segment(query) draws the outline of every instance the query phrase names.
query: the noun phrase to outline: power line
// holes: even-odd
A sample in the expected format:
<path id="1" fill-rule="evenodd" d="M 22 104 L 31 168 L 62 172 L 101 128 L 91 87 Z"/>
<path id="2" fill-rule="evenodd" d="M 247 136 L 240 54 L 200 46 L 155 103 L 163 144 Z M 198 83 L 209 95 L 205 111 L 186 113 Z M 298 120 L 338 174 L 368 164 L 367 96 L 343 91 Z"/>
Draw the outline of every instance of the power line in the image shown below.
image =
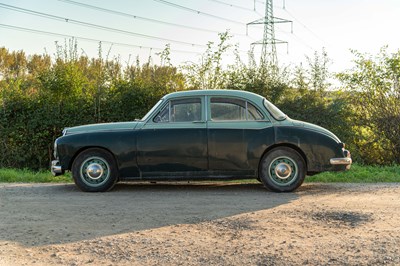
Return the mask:
<path id="1" fill-rule="evenodd" d="M 168 1 L 162 0 L 154 0 L 154 1 L 177 8 L 201 15 L 202 15 L 225 21 L 232 23 L 241 25 L 245 25 L 245 23 L 244 23 L 226 18 L 225 18 L 215 15 L 197 10 L 184 6 L 173 3 Z"/>
<path id="2" fill-rule="evenodd" d="M 192 47 L 207 47 L 207 45 L 196 44 L 180 41 L 159 37 L 132 32 L 114 28 L 107 27 L 99 25 L 77 20 L 71 19 L 50 14 L 36 11 L 6 4 L 0 3 L 0 8 L 7 9 L 13 11 L 27 14 L 54 20 L 78 25 L 92 28 L 114 32 L 146 38 L 167 41 L 180 44 L 188 45 Z M 146 46 L 136 45 L 130 45 L 132 44 L 104 41 L 78 36 L 74 36 L 63 34 L 26 28 L 11 25 L 1 24 L 0 25 L 3 28 L 12 29 L 22 31 L 45 35 L 49 35 L 61 37 L 73 37 L 77 39 L 88 41 L 96 42 L 100 42 L 112 44 L 120 46 L 126 46 L 131 47 L 151 49 L 158 50 L 163 50 L 163 48 L 155 48 Z M 184 50 L 171 49 L 171 51 L 184 53 L 201 54 L 201 53 Z M 249 51 L 237 50 L 241 53 L 246 53 Z M 58 1 L 68 2 L 66 1 L 75 2 L 70 0 L 58 0 Z"/>
<path id="3" fill-rule="evenodd" d="M 303 23 L 292 14 L 285 8 L 284 7 L 284 11 L 289 15 L 296 21 L 312 34 L 312 35 L 318 39 L 322 42 L 325 43 L 325 41 L 315 33 Z"/>
<path id="4" fill-rule="evenodd" d="M 160 40 L 195 47 L 206 47 L 206 45 L 195 44 L 187 42 L 181 41 L 165 38 L 138 33 L 109 27 L 99 25 L 85 22 L 77 20 L 61 17 L 45 13 L 35 11 L 18 7 L 0 3 L 0 7 L 14 11 L 46 18 L 64 22 L 97 29 L 109 31 L 127 35 L 130 35 L 143 38 Z"/>
<path id="5" fill-rule="evenodd" d="M 115 10 L 108 9 L 96 6 L 83 3 L 70 0 L 58 0 L 58 1 L 74 5 L 99 11 L 116 15 L 122 16 L 139 20 L 166 25 L 184 28 L 200 31 L 207 32 L 216 33 L 220 33 L 220 32 L 213 30 L 203 28 L 193 27 L 191 26 L 174 23 L 159 20 L 135 15 Z M 232 34 L 245 36 L 245 34 L 235 33 Z M 217 1 L 219 0 L 214 0 Z"/>
<path id="6" fill-rule="evenodd" d="M 252 43 L 252 45 L 262 45 L 262 52 L 260 61 L 260 65 L 263 71 L 266 66 L 271 65 L 276 71 L 278 68 L 278 61 L 277 57 L 276 44 L 287 44 L 287 42 L 275 38 L 275 24 L 280 23 L 288 23 L 288 22 L 292 23 L 293 22 L 285 19 L 279 18 L 273 16 L 273 0 L 267 0 L 265 7 L 265 13 L 264 17 L 255 21 L 249 23 L 246 25 L 255 25 L 264 24 L 264 30 L 263 39 L 260 41 Z"/>
<path id="7" fill-rule="evenodd" d="M 37 34 L 67 38 L 74 38 L 78 40 L 88 41 L 93 42 L 102 43 L 119 46 L 131 47 L 143 49 L 158 50 L 164 50 L 164 48 L 157 48 L 153 47 L 136 45 L 124 43 L 107 41 L 94 39 L 85 37 L 68 35 L 64 34 L 57 33 L 39 30 L 11 25 L 4 24 L 0 24 L 0 27 L 3 28 L 11 30 L 15 30 L 32 33 Z M 199 54 L 201 53 L 184 50 L 174 49 L 170 49 L 170 51 L 175 52 L 184 53 L 195 54 Z"/>
<path id="8" fill-rule="evenodd" d="M 312 51 L 315 51 L 315 49 L 301 38 L 296 34 L 294 32 L 290 32 L 290 33 L 285 31 L 280 28 L 281 27 L 276 26 L 276 29 L 280 30 L 277 32 L 281 33 L 285 34 L 285 35 L 290 37 L 294 37 L 304 46 Z"/>
<path id="9" fill-rule="evenodd" d="M 231 7 L 240 9 L 253 12 L 256 10 L 248 8 L 242 6 L 231 4 L 223 1 L 217 0 L 208 0 L 211 1 L 224 5 L 229 6 Z"/>
<path id="10" fill-rule="evenodd" d="M 283 0 L 283 6 L 278 8 L 282 9 L 298 23 L 311 33 L 312 35 L 324 43 L 326 42 L 321 38 L 314 32 L 297 18 L 290 12 L 287 10 L 285 0 Z M 293 32 L 293 27 L 292 29 L 292 35 L 297 39 L 305 46 L 311 50 L 315 51 L 313 50 L 316 50 L 304 41 L 299 36 L 294 33 Z M 258 3 L 265 4 L 265 2 L 261 0 L 253 0 Z M 274 8 L 279 7 L 274 5 Z M 256 13 L 258 13 L 257 11 Z"/>
<path id="11" fill-rule="evenodd" d="M 321 38 L 314 32 L 297 18 L 290 12 L 287 10 L 285 0 L 283 0 L 283 6 L 278 8 L 282 9 L 290 16 L 306 29 L 313 35 L 318 39 L 323 42 L 326 42 Z M 253 0 L 258 3 L 265 4 L 265 1 L 259 0 Z M 274 8 L 279 7 L 274 5 Z"/>
<path id="12" fill-rule="evenodd" d="M 283 6 L 278 8 L 282 9 L 298 23 L 311 33 L 312 35 L 322 42 L 325 43 L 325 41 L 314 32 L 297 18 L 290 12 L 287 10 L 285 0 L 283 0 Z M 301 42 L 310 49 L 314 50 L 313 48 L 304 41 L 297 35 L 293 33 L 293 29 L 292 31 L 292 34 Z M 265 4 L 265 2 L 261 0 L 253 0 L 258 3 Z M 278 7 L 274 5 L 274 8 Z"/>

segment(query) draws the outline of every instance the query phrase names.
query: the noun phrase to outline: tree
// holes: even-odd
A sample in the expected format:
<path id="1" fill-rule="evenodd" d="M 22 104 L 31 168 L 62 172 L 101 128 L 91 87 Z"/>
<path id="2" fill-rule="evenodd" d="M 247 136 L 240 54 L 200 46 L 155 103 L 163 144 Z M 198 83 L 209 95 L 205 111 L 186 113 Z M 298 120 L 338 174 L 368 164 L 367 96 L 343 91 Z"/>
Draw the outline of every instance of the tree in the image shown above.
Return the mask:
<path id="1" fill-rule="evenodd" d="M 329 88 L 330 84 L 328 81 L 329 76 L 329 72 L 328 68 L 330 60 L 327 53 L 323 47 L 322 52 L 320 56 L 317 51 L 315 51 L 314 56 L 314 58 L 307 57 L 307 59 L 309 66 L 308 75 L 309 73 L 309 84 L 313 90 L 319 91 L 323 91 Z"/>
<path id="2" fill-rule="evenodd" d="M 356 141 L 359 149 L 365 151 L 364 160 L 369 163 L 379 163 L 383 164 L 394 163 L 400 163 L 400 87 L 399 83 L 400 77 L 400 50 L 395 53 L 389 54 L 385 46 L 377 56 L 373 56 L 352 51 L 356 58 L 354 61 L 355 65 L 353 69 L 338 75 L 345 88 L 351 92 L 352 96 L 352 105 L 355 111 L 358 116 L 354 118 L 354 122 L 360 135 L 365 137 Z"/>
<path id="3" fill-rule="evenodd" d="M 227 72 L 223 71 L 222 64 L 223 55 L 232 47 L 228 42 L 231 37 L 228 32 L 219 34 L 220 42 L 215 48 L 213 42 L 208 42 L 206 52 L 203 54 L 199 63 L 189 63 L 183 66 L 183 70 L 186 74 L 187 82 L 190 88 L 197 89 L 223 89 L 226 85 L 226 76 Z"/>

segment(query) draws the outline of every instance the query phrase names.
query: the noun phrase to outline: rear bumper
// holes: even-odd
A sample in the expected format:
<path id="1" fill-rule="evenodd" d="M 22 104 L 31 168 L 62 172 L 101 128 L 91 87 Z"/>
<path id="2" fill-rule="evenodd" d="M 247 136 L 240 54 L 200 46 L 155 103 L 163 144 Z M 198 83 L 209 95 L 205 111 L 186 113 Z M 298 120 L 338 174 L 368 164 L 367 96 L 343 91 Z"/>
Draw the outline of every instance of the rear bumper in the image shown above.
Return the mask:
<path id="1" fill-rule="evenodd" d="M 349 151 L 345 150 L 344 153 L 346 156 L 347 157 L 339 158 L 331 158 L 330 160 L 330 164 L 333 165 L 339 165 L 346 166 L 346 169 L 350 169 L 352 162 L 351 156 Z"/>
<path id="2" fill-rule="evenodd" d="M 330 159 L 330 164 L 335 165 L 351 165 L 352 163 L 352 159 L 350 158 L 334 158 Z"/>
<path id="3" fill-rule="evenodd" d="M 62 168 L 60 164 L 59 160 L 53 160 L 51 163 L 51 174 L 52 172 L 53 176 L 56 176 L 64 174 L 65 171 Z"/>

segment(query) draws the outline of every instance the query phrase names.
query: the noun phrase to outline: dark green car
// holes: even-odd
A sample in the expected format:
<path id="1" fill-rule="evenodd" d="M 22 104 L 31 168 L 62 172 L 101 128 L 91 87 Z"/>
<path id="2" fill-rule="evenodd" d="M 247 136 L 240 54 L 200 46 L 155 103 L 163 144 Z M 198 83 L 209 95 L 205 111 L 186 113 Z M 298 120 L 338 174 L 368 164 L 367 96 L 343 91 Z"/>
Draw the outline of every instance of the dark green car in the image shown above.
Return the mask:
<path id="1" fill-rule="evenodd" d="M 348 169 L 352 162 L 349 151 L 345 150 L 345 145 L 331 132 L 316 125 L 291 119 L 265 98 L 251 92 L 228 90 L 198 90 L 172 93 L 164 96 L 140 121 L 87 125 L 64 129 L 63 136 L 55 140 L 55 159 L 52 163 L 51 169 L 54 175 L 62 174 L 69 169 L 77 186 L 84 191 L 96 192 L 109 190 L 119 181 L 134 180 L 138 181 L 175 180 L 205 180 L 255 178 L 261 181 L 270 190 L 281 192 L 293 191 L 303 183 L 305 176 L 325 171 L 338 171 Z"/>

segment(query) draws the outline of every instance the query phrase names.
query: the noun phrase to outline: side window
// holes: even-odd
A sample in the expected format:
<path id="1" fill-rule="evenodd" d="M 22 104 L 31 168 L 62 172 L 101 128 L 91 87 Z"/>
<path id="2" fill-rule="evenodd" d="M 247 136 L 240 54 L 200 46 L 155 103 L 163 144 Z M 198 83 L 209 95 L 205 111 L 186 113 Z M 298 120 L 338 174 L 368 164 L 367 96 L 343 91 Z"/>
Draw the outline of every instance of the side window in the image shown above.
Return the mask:
<path id="1" fill-rule="evenodd" d="M 197 121 L 201 120 L 201 98 L 186 98 L 188 99 L 170 100 L 166 105 L 158 114 L 154 119 L 154 122 L 158 123 L 177 122 L 190 122 Z"/>
<path id="2" fill-rule="evenodd" d="M 248 102 L 247 102 L 248 120 L 263 120 L 264 118 L 262 114 L 255 106 Z"/>
<path id="3" fill-rule="evenodd" d="M 244 121 L 250 120 L 251 121 L 258 120 L 262 120 L 263 116 L 261 112 L 253 105 L 245 100 L 237 99 L 224 98 L 220 98 L 212 97 L 210 103 L 211 119 L 215 121 L 233 121 L 237 120 Z"/>
<path id="4" fill-rule="evenodd" d="M 215 98 L 211 98 L 211 102 L 210 106 L 211 112 L 211 119 L 216 121 L 227 120 L 246 120 L 246 105 L 245 101 L 237 99 Z"/>

